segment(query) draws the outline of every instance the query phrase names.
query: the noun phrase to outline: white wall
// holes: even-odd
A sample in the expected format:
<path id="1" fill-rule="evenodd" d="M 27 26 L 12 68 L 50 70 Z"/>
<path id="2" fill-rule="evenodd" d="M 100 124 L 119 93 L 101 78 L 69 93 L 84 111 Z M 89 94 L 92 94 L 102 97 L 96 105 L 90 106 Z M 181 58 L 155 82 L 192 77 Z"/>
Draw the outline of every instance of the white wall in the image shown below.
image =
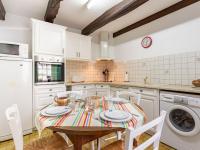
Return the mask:
<path id="1" fill-rule="evenodd" d="M 5 21 L 0 20 L 0 40 L 2 40 L 14 42 L 26 43 L 29 44 L 30 49 L 31 47 L 31 33 L 30 22 L 29 18 L 28 18 L 7 13 Z"/>
<path id="2" fill-rule="evenodd" d="M 141 27 L 119 37 L 115 39 L 115 55 L 117 59 L 123 60 L 127 60 L 147 58 L 158 56 L 174 54 L 195 51 L 200 51 L 200 42 L 199 38 L 200 32 L 200 16 L 197 12 L 200 8 L 200 6 L 194 6 L 186 8 L 185 10 L 174 13 Z M 151 47 L 146 49 L 141 46 L 141 40 L 147 35 L 151 36 L 153 40 L 153 43 Z"/>

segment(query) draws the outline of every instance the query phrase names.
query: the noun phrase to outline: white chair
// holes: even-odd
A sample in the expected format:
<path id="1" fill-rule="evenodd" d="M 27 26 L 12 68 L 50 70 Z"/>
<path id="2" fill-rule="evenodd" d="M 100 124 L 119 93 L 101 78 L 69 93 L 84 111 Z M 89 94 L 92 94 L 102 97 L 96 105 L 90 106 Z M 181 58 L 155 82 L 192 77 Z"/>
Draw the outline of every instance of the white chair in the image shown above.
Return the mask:
<path id="1" fill-rule="evenodd" d="M 126 98 L 132 102 L 130 103 L 136 103 L 138 105 L 140 104 L 141 96 L 141 94 L 134 93 L 133 91 L 117 91 L 116 93 L 116 97 L 121 97 Z M 122 136 L 122 132 L 120 131 L 119 131 L 115 134 L 117 134 L 117 136 L 113 136 L 109 138 L 105 139 L 105 141 L 106 141 L 116 138 L 119 140 L 120 140 Z M 98 150 L 100 150 L 100 143 L 101 145 L 100 140 L 99 138 L 97 142 L 98 144 Z"/>
<path id="2" fill-rule="evenodd" d="M 16 104 L 15 104 L 8 108 L 7 107 L 5 114 L 8 121 L 9 127 L 10 127 L 14 142 L 15 148 L 17 150 L 46 150 L 50 149 L 52 150 L 56 150 L 61 149 L 59 150 L 64 150 L 68 149 L 68 146 L 64 139 L 59 135 L 56 133 L 48 137 L 42 138 L 41 138 L 26 145 L 24 145 L 23 140 L 23 134 L 22 130 L 20 114 L 18 108 Z"/>
<path id="3" fill-rule="evenodd" d="M 156 131 L 154 135 L 146 141 L 140 145 L 135 148 L 134 149 L 135 150 L 143 150 L 153 144 L 153 148 L 154 150 L 158 150 L 159 148 L 160 139 L 164 122 L 166 114 L 166 111 L 161 111 L 161 113 L 159 117 L 148 123 L 144 125 L 143 126 L 136 129 L 130 128 L 127 129 L 125 137 L 125 143 L 123 140 L 119 140 L 103 148 L 102 150 L 133 150 L 133 143 L 134 139 L 138 136 L 145 132 L 154 127 L 156 127 Z"/>
<path id="4" fill-rule="evenodd" d="M 116 97 L 124 97 L 129 98 L 127 99 L 131 101 L 131 103 L 137 103 L 135 104 L 140 105 L 141 98 L 141 94 L 134 93 L 133 91 L 117 91 L 116 93 Z M 121 139 L 121 135 L 122 135 L 121 131 L 118 131 L 117 134 L 117 139 L 120 140 Z"/>
<path id="5" fill-rule="evenodd" d="M 87 92 L 79 91 L 68 91 L 64 92 L 58 92 L 56 95 L 59 97 L 70 97 L 76 99 L 85 99 L 87 96 Z"/>
<path id="6" fill-rule="evenodd" d="M 128 95 L 128 99 L 132 102 L 138 104 L 136 105 L 140 105 L 141 98 L 141 94 L 134 93 L 133 91 L 117 91 L 116 93 L 116 97 L 125 97 L 123 96 L 127 97 Z"/>

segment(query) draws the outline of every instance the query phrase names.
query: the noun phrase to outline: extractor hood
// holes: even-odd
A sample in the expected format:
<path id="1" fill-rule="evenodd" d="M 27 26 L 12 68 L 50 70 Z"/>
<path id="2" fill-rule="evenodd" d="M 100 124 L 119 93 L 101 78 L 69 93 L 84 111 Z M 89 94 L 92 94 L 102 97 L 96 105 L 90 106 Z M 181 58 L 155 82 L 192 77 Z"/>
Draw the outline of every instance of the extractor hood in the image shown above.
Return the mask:
<path id="1" fill-rule="evenodd" d="M 100 56 L 96 59 L 99 60 L 112 60 L 114 59 L 113 52 L 113 47 L 111 46 L 112 40 L 112 34 L 106 31 L 102 31 L 101 33 L 100 31 Z"/>

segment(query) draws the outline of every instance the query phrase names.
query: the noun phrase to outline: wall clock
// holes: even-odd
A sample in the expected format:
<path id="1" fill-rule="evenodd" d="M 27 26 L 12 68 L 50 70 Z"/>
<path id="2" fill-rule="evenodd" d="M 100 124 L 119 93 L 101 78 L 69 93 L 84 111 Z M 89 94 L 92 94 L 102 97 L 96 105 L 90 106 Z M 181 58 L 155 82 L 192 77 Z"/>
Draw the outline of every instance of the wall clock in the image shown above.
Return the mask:
<path id="1" fill-rule="evenodd" d="M 144 37 L 141 43 L 142 47 L 145 48 L 149 48 L 152 44 L 152 38 L 148 36 L 147 36 L 145 37 Z"/>

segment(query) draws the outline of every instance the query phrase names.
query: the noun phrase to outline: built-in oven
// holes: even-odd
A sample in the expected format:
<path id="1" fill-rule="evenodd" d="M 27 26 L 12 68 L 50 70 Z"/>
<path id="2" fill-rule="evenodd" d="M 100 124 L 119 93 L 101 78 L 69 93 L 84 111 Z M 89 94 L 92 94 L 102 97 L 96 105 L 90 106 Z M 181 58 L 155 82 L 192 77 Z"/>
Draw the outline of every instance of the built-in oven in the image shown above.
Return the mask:
<path id="1" fill-rule="evenodd" d="M 63 57 L 51 56 L 35 56 L 34 62 L 35 66 L 34 65 L 35 71 L 35 84 L 55 84 L 64 83 L 64 73 L 65 75 L 64 66 L 64 59 Z"/>

